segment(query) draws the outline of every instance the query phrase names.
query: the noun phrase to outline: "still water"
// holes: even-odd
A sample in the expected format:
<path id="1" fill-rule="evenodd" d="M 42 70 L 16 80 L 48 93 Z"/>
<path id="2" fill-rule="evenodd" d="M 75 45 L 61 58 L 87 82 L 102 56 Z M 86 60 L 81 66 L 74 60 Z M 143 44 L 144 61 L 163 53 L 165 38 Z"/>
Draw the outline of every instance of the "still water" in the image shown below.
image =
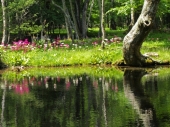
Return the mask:
<path id="1" fill-rule="evenodd" d="M 85 72 L 80 74 L 73 74 L 66 76 L 55 75 L 51 76 L 46 75 L 24 75 L 20 77 L 17 77 L 18 74 L 14 75 L 6 76 L 1 75 L 0 83 L 1 87 L 0 92 L 1 107 L 0 111 L 1 115 L 0 117 L 1 127 L 166 127 L 170 126 L 170 75 L 165 73 L 164 76 L 159 77 L 159 73 L 155 72 L 147 74 L 145 70 L 126 70 L 122 73 L 108 76 L 107 73 L 100 75 L 89 74 Z"/>

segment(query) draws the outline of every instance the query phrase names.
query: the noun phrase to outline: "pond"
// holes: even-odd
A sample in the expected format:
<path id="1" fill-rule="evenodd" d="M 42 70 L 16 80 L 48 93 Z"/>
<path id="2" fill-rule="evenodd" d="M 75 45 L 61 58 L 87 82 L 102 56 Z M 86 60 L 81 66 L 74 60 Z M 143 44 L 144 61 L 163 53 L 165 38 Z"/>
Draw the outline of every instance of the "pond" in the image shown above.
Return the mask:
<path id="1" fill-rule="evenodd" d="M 27 69 L 22 72 L 17 72 L 6 70 L 1 73 L 0 84 L 1 87 L 0 92 L 1 103 L 0 114 L 1 112 L 0 121 L 2 127 L 165 127 L 170 126 L 170 68 L 158 68 L 154 69 L 150 68 L 146 69 L 125 69 L 119 70 L 112 67 L 78 67 L 76 68 L 37 68 Z"/>

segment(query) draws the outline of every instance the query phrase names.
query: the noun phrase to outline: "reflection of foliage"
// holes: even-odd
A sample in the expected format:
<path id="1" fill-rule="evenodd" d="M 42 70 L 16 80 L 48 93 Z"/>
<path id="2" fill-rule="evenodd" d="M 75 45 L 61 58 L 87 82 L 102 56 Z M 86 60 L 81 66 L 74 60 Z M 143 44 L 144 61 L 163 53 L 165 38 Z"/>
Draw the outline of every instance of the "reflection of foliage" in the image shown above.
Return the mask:
<path id="1" fill-rule="evenodd" d="M 144 77 L 143 81 L 143 85 L 145 89 L 145 94 L 150 97 L 149 101 L 153 104 L 154 108 L 157 118 L 157 125 L 162 127 L 166 127 L 170 126 L 169 118 L 170 114 L 170 93 L 169 95 L 170 88 L 170 84 L 169 86 L 170 79 L 169 77 L 170 73 L 170 69 L 168 68 L 160 68 L 156 70 L 151 74 Z"/>
<path id="2" fill-rule="evenodd" d="M 109 77 L 113 77 L 113 76 L 117 78 L 117 79 L 121 79 L 122 77 L 123 72 L 113 67 L 97 67 L 93 66 L 89 67 L 90 66 L 83 67 L 79 67 L 75 66 L 77 67 L 68 67 L 50 68 L 33 68 L 25 69 L 25 71 L 20 72 L 20 73 L 12 71 L 7 71 L 2 74 L 2 78 L 10 80 L 19 80 L 23 78 L 25 76 L 31 76 L 35 75 L 35 77 L 42 76 L 50 76 L 55 77 L 53 76 L 67 77 L 73 75 L 79 75 L 86 74 L 97 77 L 103 77 L 101 76 Z"/>
<path id="3" fill-rule="evenodd" d="M 114 68 L 98 67 L 100 68 L 92 67 L 88 67 L 84 68 L 79 67 L 75 68 L 53 68 L 49 69 L 45 68 L 36 68 L 28 70 L 18 73 L 12 71 L 8 71 L 3 73 L 1 79 L 1 84 L 4 84 L 3 80 L 7 81 L 7 86 L 10 88 L 11 84 L 19 84 L 21 85 L 27 81 L 27 85 L 29 88 L 30 92 L 26 94 L 19 95 L 14 93 L 13 89 L 7 89 L 5 109 L 5 115 L 6 123 L 11 125 L 16 126 L 15 119 L 17 119 L 18 126 L 26 126 L 30 125 L 37 126 L 62 126 L 66 127 L 85 126 L 115 126 L 137 126 L 137 124 L 141 124 L 142 127 L 142 122 L 136 112 L 133 106 L 125 96 L 122 77 L 122 73 Z M 131 87 L 135 92 L 134 88 L 140 87 L 143 92 L 143 96 L 139 98 L 143 101 L 146 100 L 149 104 L 153 105 L 154 110 L 147 110 L 156 114 L 156 119 L 160 126 L 169 126 L 170 123 L 167 121 L 164 122 L 170 113 L 169 103 L 170 101 L 169 90 L 170 92 L 169 77 L 169 69 L 158 69 L 151 71 L 147 71 L 151 73 L 144 76 L 140 85 L 135 83 Z M 0 94 L 0 98 L 2 98 L 2 94 Z M 142 91 L 135 91 L 140 93 Z M 153 107 L 149 105 L 151 108 Z"/>
<path id="4" fill-rule="evenodd" d="M 62 126 L 66 127 L 85 126 L 90 126 L 103 125 L 107 123 L 108 126 L 125 126 L 129 124 L 129 123 L 134 124 L 136 116 L 134 110 L 130 105 L 125 97 L 123 92 L 122 79 L 122 73 L 114 68 L 102 68 L 90 67 L 82 68 L 76 67 L 78 68 L 52 68 L 48 70 L 47 68 L 36 68 L 24 71 L 20 73 L 12 72 L 9 71 L 2 74 L 2 79 L 8 80 L 7 85 L 22 83 L 27 80 L 27 85 L 29 86 L 30 92 L 27 94 L 19 95 L 9 90 L 7 96 L 8 99 L 10 99 L 10 103 L 6 105 L 6 113 L 8 109 L 11 112 L 10 121 L 7 118 L 7 123 L 15 124 L 15 122 L 10 122 L 16 118 L 18 119 L 18 124 L 24 126 L 31 124 L 34 126 Z M 106 109 L 104 111 L 104 104 Z"/>

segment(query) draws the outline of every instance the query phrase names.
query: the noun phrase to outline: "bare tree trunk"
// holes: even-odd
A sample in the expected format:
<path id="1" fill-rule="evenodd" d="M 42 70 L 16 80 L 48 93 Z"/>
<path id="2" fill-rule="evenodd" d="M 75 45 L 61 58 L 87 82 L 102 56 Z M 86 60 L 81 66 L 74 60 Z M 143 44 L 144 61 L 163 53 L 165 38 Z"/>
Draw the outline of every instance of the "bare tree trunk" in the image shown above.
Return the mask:
<path id="1" fill-rule="evenodd" d="M 6 14 L 7 16 L 6 12 L 7 13 L 5 4 L 5 0 L 1 0 L 2 9 L 2 13 L 3 27 L 3 31 L 2 42 L 3 44 L 7 43 L 7 18 Z"/>
<path id="2" fill-rule="evenodd" d="M 10 22 L 10 18 L 11 18 L 8 14 L 8 24 L 7 37 L 7 43 L 11 42 L 10 41 L 10 29 L 11 27 Z"/>
<path id="3" fill-rule="evenodd" d="M 128 31 L 130 31 L 133 26 L 134 26 L 135 22 L 135 17 L 133 3 L 134 5 L 134 0 L 130 0 L 131 6 L 132 6 L 131 9 L 131 20 Z"/>
<path id="4" fill-rule="evenodd" d="M 67 17 L 66 14 L 65 15 L 64 18 L 65 18 L 66 31 L 67 31 L 67 39 L 71 38 L 72 37 L 72 30 L 69 24 L 69 21 L 67 20 Z M 66 7 L 65 7 L 65 5 L 62 0 L 63 12 L 65 10 Z M 66 12 L 65 12 L 66 13 Z"/>
<path id="5" fill-rule="evenodd" d="M 101 35 L 102 39 L 101 44 L 102 49 L 106 48 L 105 47 L 105 41 L 104 43 L 105 35 L 104 22 L 104 0 L 102 0 L 100 3 L 100 0 L 98 0 L 99 7 L 100 13 L 100 23 Z"/>
<path id="6" fill-rule="evenodd" d="M 46 35 L 45 34 L 45 28 L 46 20 L 43 21 L 42 14 L 41 17 L 40 21 L 42 26 L 41 33 L 41 40 L 44 40 Z"/>
<path id="7" fill-rule="evenodd" d="M 71 35 L 69 26 L 67 20 L 66 16 L 65 19 L 65 23 L 67 34 L 67 39 L 71 38 Z"/>
<path id="8" fill-rule="evenodd" d="M 75 13 L 76 19 L 79 30 L 79 37 L 82 39 L 87 37 L 87 27 L 88 29 L 87 22 L 87 13 L 90 1 L 91 0 L 75 0 L 75 11 L 74 9 Z"/>
<path id="9" fill-rule="evenodd" d="M 129 32 L 124 38 L 123 43 L 123 54 L 124 60 L 126 65 L 133 66 L 144 66 L 153 65 L 157 64 L 157 62 L 152 60 L 152 59 L 141 54 L 140 50 L 143 42 L 145 38 L 146 38 L 150 31 L 154 22 L 154 19 L 156 15 L 157 7 L 160 1 L 161 0 L 145 0 L 144 3 L 142 11 L 137 21 L 130 31 Z"/>
<path id="10" fill-rule="evenodd" d="M 74 43 L 74 35 L 72 31 L 73 28 L 76 32 L 74 24 L 72 22 L 67 8 L 66 7 L 65 0 L 62 0 L 63 7 L 63 11 L 65 15 L 66 21 L 68 26 L 69 34 L 71 35 L 72 43 Z"/>
<path id="11" fill-rule="evenodd" d="M 132 8 L 131 6 L 131 25 L 133 26 L 135 23 L 135 19 L 134 10 L 133 3 L 134 5 L 134 0 L 130 0 Z"/>
<path id="12" fill-rule="evenodd" d="M 70 33 L 69 34 L 71 35 L 72 43 L 74 43 L 74 36 L 72 31 L 73 27 L 73 23 L 72 22 L 69 14 L 67 8 L 66 10 L 65 0 L 62 0 L 63 8 L 60 6 L 56 4 L 54 4 L 56 3 L 52 0 L 52 3 L 57 7 L 62 10 L 65 16 L 66 21 L 67 23 L 68 29 Z"/>
<path id="13" fill-rule="evenodd" d="M 94 0 L 91 0 L 89 14 L 88 12 L 87 23 L 87 28 L 88 28 L 90 20 L 91 14 L 93 8 L 94 2 Z"/>
<path id="14" fill-rule="evenodd" d="M 87 11 L 90 0 L 86 0 L 84 3 L 83 9 L 82 12 L 82 38 L 86 38 L 87 36 L 87 28 L 88 30 L 87 21 Z"/>
<path id="15" fill-rule="evenodd" d="M 69 0 L 70 3 L 71 13 L 73 20 L 74 24 L 73 22 L 74 26 L 74 28 L 77 39 L 79 39 L 79 35 L 80 35 L 77 22 L 75 17 L 75 13 L 73 11 L 72 0 Z"/>

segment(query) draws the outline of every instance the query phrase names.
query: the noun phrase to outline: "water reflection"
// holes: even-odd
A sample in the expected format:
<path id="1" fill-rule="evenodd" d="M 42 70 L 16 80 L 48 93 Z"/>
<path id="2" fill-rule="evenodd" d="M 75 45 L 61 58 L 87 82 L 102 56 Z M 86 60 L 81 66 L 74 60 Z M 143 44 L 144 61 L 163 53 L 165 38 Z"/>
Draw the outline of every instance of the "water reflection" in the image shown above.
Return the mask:
<path id="1" fill-rule="evenodd" d="M 143 88 L 143 86 L 141 80 L 143 76 L 147 74 L 147 72 L 144 69 L 140 70 L 125 70 L 124 77 L 124 81 L 123 83 L 125 96 L 128 98 L 131 104 L 136 111 L 136 112 L 139 116 L 139 119 L 137 121 L 138 126 L 141 119 L 143 122 L 143 126 L 148 127 L 155 127 L 157 124 L 155 119 L 155 122 L 153 116 L 154 110 L 152 109 L 154 109 L 152 104 L 149 99 L 145 96 L 145 92 Z M 146 83 L 148 82 L 147 80 Z"/>
<path id="2" fill-rule="evenodd" d="M 0 89 L 1 107 L 1 126 L 14 126 L 23 127 L 27 126 L 38 127 L 36 126 L 45 127 L 97 127 L 134 127 L 141 126 L 148 127 L 170 126 L 170 106 L 169 108 L 170 101 L 169 97 L 170 85 L 169 87 L 170 77 L 164 79 L 160 78 L 157 73 L 149 74 L 143 69 L 139 70 L 130 70 L 126 69 L 122 78 L 117 78 L 117 76 L 107 76 L 106 74 L 101 76 L 94 75 L 90 75 L 86 73 L 77 75 L 77 74 L 70 76 L 43 76 L 39 75 L 31 76 L 25 76 L 20 79 L 14 80 L 8 80 L 2 76 L 0 80 L 1 90 Z"/>

